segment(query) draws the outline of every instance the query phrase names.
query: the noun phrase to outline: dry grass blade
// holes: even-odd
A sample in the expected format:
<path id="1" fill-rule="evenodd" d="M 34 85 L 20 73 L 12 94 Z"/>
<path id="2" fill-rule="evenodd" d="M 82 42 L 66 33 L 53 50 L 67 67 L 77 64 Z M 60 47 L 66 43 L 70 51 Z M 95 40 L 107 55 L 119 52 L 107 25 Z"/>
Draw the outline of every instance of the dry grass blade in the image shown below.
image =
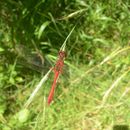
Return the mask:
<path id="1" fill-rule="evenodd" d="M 119 99 L 120 102 L 124 96 L 130 91 L 130 88 L 126 88 L 125 90 Z"/>
<path id="2" fill-rule="evenodd" d="M 76 11 L 70 14 L 59 19 L 57 20 L 66 20 L 72 18 L 81 13 L 87 10 L 88 9 L 83 9 Z"/>
<path id="3" fill-rule="evenodd" d="M 112 91 L 118 84 L 122 79 L 122 78 L 126 77 L 125 76 L 130 70 L 128 70 L 124 72 L 121 76 L 117 78 L 107 91 L 105 93 L 102 100 L 101 106 L 105 106 L 104 105 L 106 102 L 109 96 Z"/>
<path id="4" fill-rule="evenodd" d="M 125 51 L 129 49 L 130 49 L 130 47 L 126 47 L 122 49 L 120 49 L 120 47 L 117 49 L 104 59 L 100 64 L 100 65 L 104 65 L 103 64 L 111 59 L 120 53 Z"/>
<path id="5" fill-rule="evenodd" d="M 43 84 L 44 82 L 45 84 L 45 82 L 48 78 L 49 75 L 52 70 L 51 68 L 41 80 L 37 86 L 36 86 L 35 90 L 34 90 L 25 104 L 24 107 L 27 108 L 30 104 L 39 90 Z"/>
<path id="6" fill-rule="evenodd" d="M 108 56 L 105 58 L 98 64 L 91 68 L 85 72 L 79 77 L 72 81 L 71 84 L 72 85 L 75 83 L 77 83 L 81 81 L 82 79 L 83 78 L 89 73 L 96 69 L 98 67 L 102 66 L 102 65 L 110 60 L 116 56 L 120 53 L 121 53 L 130 49 L 129 45 L 128 47 L 126 47 L 122 49 L 119 48 L 121 47 L 118 48 L 114 51 Z"/>

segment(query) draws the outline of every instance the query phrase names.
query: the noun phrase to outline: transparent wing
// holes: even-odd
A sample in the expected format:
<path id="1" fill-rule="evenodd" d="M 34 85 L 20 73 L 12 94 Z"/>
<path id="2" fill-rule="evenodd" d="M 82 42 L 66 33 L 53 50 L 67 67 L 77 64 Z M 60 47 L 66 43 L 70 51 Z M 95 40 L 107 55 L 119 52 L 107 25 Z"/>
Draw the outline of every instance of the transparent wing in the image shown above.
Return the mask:
<path id="1" fill-rule="evenodd" d="M 22 65 L 27 68 L 34 70 L 38 72 L 46 72 L 50 67 L 52 63 L 50 60 L 45 57 L 42 56 L 41 53 L 37 52 L 38 51 L 33 51 L 23 45 L 19 44 L 21 45 L 16 45 L 15 50 L 15 51 L 18 56 L 17 63 Z"/>

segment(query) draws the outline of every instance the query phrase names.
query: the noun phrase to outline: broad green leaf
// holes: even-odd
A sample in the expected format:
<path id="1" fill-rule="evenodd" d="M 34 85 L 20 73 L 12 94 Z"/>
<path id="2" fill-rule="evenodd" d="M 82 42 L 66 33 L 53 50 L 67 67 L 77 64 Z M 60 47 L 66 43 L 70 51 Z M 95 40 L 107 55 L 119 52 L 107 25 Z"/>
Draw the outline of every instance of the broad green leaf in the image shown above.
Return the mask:
<path id="1" fill-rule="evenodd" d="M 21 77 L 16 77 L 15 80 L 20 83 L 23 82 L 23 78 Z"/>
<path id="2" fill-rule="evenodd" d="M 3 52 L 4 50 L 4 48 L 0 47 L 0 52 Z"/>
<path id="3" fill-rule="evenodd" d="M 43 23 L 40 27 L 38 31 L 38 35 L 37 33 L 38 36 L 38 39 L 40 39 L 42 35 L 42 34 L 45 29 L 50 23 L 51 22 L 47 21 Z"/>
<path id="4" fill-rule="evenodd" d="M 29 116 L 29 110 L 28 109 L 25 109 L 21 110 L 18 114 L 18 118 L 19 122 L 23 123 L 27 121 Z"/>
<path id="5" fill-rule="evenodd" d="M 11 130 L 11 128 L 7 126 L 4 126 L 2 130 Z"/>
<path id="6" fill-rule="evenodd" d="M 3 114 L 4 113 L 6 109 L 6 105 L 2 103 L 1 102 L 0 109 L 0 114 Z"/>

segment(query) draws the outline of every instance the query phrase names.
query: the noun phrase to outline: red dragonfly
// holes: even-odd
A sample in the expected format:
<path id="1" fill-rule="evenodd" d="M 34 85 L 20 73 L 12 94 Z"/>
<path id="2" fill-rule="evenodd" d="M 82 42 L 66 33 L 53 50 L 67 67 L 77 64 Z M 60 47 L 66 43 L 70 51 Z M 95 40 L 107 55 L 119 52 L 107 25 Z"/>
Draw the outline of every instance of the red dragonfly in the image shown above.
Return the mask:
<path id="1" fill-rule="evenodd" d="M 22 66 L 29 67 L 31 69 L 33 69 L 39 72 L 40 72 L 44 69 L 46 68 L 46 69 L 48 68 L 49 69 L 52 63 L 51 64 L 51 60 L 49 64 L 49 60 L 48 62 L 47 59 L 44 58 L 43 61 L 41 57 L 38 57 L 38 53 L 34 54 L 31 54 L 29 50 L 29 48 L 25 47 L 26 46 L 19 44 L 21 45 L 17 45 L 16 48 L 16 52 L 18 52 L 19 60 L 18 58 L 18 63 L 24 65 Z M 56 63 L 53 68 L 50 69 L 54 72 L 54 76 L 52 85 L 48 98 L 48 104 L 50 104 L 53 99 L 54 94 L 57 81 L 59 77 L 59 76 L 62 72 L 64 68 L 63 69 L 64 65 L 64 61 L 66 56 L 66 54 L 64 50 L 64 48 L 66 47 L 62 46 L 58 54 L 58 58 L 56 62 Z"/>
<path id="2" fill-rule="evenodd" d="M 72 33 L 76 26 L 76 24 L 72 29 L 67 37 L 64 42 L 60 49 L 58 57 L 58 60 L 57 60 L 55 65 L 53 69 L 54 74 L 54 78 L 50 92 L 48 98 L 48 105 L 50 105 L 50 104 L 53 99 L 54 94 L 57 81 L 59 77 L 59 76 L 62 72 L 64 64 L 64 62 L 66 55 L 65 51 L 66 43 L 68 39 Z"/>
<path id="3" fill-rule="evenodd" d="M 56 86 L 56 84 L 60 74 L 61 74 L 64 66 L 64 62 L 66 55 L 65 51 L 66 43 L 71 34 L 76 26 L 74 26 L 69 34 L 65 40 L 63 44 L 60 49 L 58 56 L 58 60 L 56 62 L 55 66 L 48 71 L 45 76 L 44 76 L 36 87 L 35 90 L 34 90 L 25 104 L 25 108 L 26 106 L 27 108 L 32 101 L 34 97 L 38 91 L 41 87 L 43 83 L 47 80 L 48 76 L 53 69 L 54 75 L 54 77 L 52 85 L 48 98 L 48 105 L 50 105 L 50 104 L 53 99 L 54 94 Z"/>
<path id="4" fill-rule="evenodd" d="M 62 73 L 63 68 L 64 64 L 64 60 L 66 55 L 65 51 L 59 51 L 59 55 L 57 56 L 59 56 L 55 66 L 54 66 L 53 70 L 54 74 L 54 78 L 52 86 L 48 97 L 48 104 L 50 104 L 53 98 L 56 85 L 58 79 L 60 74 Z"/>

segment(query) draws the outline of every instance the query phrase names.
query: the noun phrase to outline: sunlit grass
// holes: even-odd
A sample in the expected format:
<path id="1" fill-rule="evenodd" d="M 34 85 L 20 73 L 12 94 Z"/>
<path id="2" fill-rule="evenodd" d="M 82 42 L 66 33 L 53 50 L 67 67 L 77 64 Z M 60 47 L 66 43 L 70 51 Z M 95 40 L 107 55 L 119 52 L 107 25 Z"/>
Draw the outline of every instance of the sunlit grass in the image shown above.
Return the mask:
<path id="1" fill-rule="evenodd" d="M 110 1 L 106 2 L 98 1 L 90 1 L 86 2 L 85 0 L 65 1 L 33 1 L 31 2 L 18 0 L 20 2 L 10 1 L 1 1 L 0 4 L 1 9 L 0 30 L 0 109 L 0 129 L 3 130 L 111 130 L 114 125 L 129 125 L 130 115 L 130 108 L 129 83 L 130 75 L 129 71 L 130 57 L 130 49 L 129 44 L 130 28 L 129 1 Z M 44 85 L 39 87 L 41 88 L 26 109 L 24 106 L 35 87 L 43 77 L 43 74 L 38 73 L 27 68 L 20 66 L 17 61 L 19 57 L 14 52 L 16 44 L 22 44 L 30 49 L 32 53 L 38 51 L 44 55 L 48 54 L 48 58 L 54 62 L 56 60 L 58 51 L 71 30 L 76 24 L 75 30 L 74 31 L 68 40 L 66 48 L 67 54 L 65 63 L 68 67 L 65 71 L 69 72 L 67 76 L 64 71 L 59 79 L 53 102 L 49 107 L 47 104 L 47 98 L 53 78 L 53 74 L 52 72 Z M 76 25 L 78 19 L 79 23 Z"/>

